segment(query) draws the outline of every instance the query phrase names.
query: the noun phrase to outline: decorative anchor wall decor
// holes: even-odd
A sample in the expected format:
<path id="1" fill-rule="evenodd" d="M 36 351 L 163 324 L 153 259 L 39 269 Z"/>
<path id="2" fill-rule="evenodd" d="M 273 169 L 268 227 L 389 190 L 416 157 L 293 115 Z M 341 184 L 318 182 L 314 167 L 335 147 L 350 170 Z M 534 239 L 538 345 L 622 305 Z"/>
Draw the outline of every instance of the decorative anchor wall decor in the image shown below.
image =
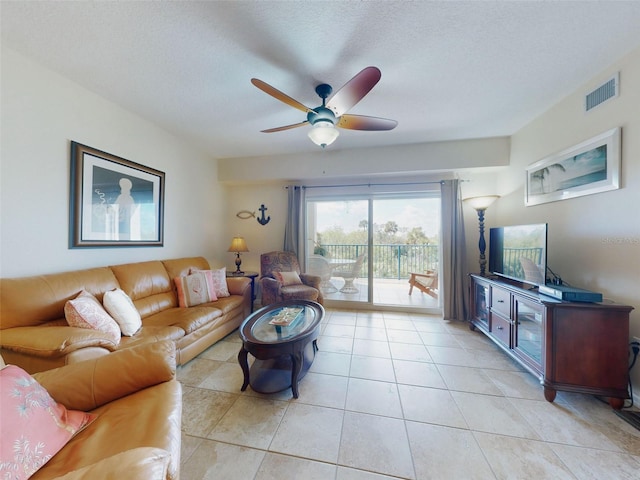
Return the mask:
<path id="1" fill-rule="evenodd" d="M 263 203 L 259 209 L 257 209 L 261 211 L 261 218 L 256 217 L 256 211 L 253 212 L 246 210 L 239 211 L 236 215 L 239 218 L 244 220 L 253 217 L 262 225 L 266 225 L 270 220 L 270 216 L 265 217 L 265 212 L 267 209 Z"/>
<path id="2" fill-rule="evenodd" d="M 265 212 L 267 209 L 263 203 L 259 209 L 261 212 L 261 216 L 260 218 L 256 218 L 259 223 L 264 226 L 265 225 L 270 221 L 270 216 L 269 216 L 265 218 Z"/>

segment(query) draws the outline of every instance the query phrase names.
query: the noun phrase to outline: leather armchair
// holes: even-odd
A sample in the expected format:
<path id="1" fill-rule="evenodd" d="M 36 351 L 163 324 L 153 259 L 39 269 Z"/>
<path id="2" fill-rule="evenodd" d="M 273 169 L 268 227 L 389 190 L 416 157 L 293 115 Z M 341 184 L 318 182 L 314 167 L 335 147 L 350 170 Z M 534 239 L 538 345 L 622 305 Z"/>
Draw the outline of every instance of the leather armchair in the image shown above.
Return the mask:
<path id="1" fill-rule="evenodd" d="M 310 300 L 323 304 L 323 296 L 320 287 L 322 277 L 301 272 L 300 266 L 297 258 L 295 254 L 291 252 L 279 251 L 273 251 L 261 255 L 261 273 L 260 284 L 262 292 L 262 305 L 268 305 L 276 302 L 298 300 Z M 274 276 L 274 272 L 297 272 L 303 284 L 282 286 Z"/>
<path id="2" fill-rule="evenodd" d="M 182 388 L 176 377 L 176 346 L 171 340 L 135 346 L 93 359 L 34 374 L 34 378 L 45 388 L 54 399 L 68 408 L 96 413 L 96 420 L 79 433 L 30 478 L 36 480 L 62 477 L 66 479 L 113 478 L 142 479 L 161 478 L 168 480 L 178 480 L 180 473 L 182 397 Z"/>

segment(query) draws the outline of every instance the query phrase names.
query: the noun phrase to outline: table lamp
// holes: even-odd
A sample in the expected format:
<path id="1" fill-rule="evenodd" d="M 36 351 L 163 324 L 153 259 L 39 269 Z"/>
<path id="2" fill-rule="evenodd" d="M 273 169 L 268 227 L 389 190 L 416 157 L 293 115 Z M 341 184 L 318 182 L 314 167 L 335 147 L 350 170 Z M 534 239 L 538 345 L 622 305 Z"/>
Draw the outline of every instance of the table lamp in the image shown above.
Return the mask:
<path id="1" fill-rule="evenodd" d="M 236 256 L 235 263 L 237 268 L 234 274 L 241 275 L 244 273 L 240 268 L 241 266 L 241 261 L 240 252 L 249 252 L 244 238 L 239 236 L 235 236 L 232 240 L 231 246 L 229 247 L 228 252 L 235 252 Z"/>

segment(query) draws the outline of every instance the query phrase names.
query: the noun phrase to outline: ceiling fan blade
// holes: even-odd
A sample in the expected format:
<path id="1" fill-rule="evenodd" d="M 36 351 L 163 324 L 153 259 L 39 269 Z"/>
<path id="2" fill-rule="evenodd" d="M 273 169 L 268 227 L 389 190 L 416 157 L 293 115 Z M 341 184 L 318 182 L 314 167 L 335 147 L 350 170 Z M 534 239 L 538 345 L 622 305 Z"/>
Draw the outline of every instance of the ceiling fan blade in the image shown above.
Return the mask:
<path id="1" fill-rule="evenodd" d="M 266 93 L 279 100 L 293 107 L 306 113 L 312 112 L 312 109 L 304 105 L 296 100 L 292 98 L 268 84 L 256 78 L 252 78 L 251 81 L 252 84 Z"/>
<path id="2" fill-rule="evenodd" d="M 280 127 L 273 128 L 260 131 L 263 133 L 272 133 L 282 131 L 299 127 L 307 125 L 309 122 L 305 120 L 305 121 L 298 123 Z"/>
<path id="3" fill-rule="evenodd" d="M 384 118 L 358 115 L 342 115 L 337 122 L 338 127 L 346 129 L 372 131 L 379 131 L 392 130 L 397 126 L 398 122 L 394 120 Z"/>
<path id="4" fill-rule="evenodd" d="M 381 77 L 381 71 L 376 67 L 371 66 L 365 68 L 350 80 L 327 101 L 326 107 L 332 110 L 334 114 L 338 117 L 344 114 L 355 105 L 377 84 Z"/>

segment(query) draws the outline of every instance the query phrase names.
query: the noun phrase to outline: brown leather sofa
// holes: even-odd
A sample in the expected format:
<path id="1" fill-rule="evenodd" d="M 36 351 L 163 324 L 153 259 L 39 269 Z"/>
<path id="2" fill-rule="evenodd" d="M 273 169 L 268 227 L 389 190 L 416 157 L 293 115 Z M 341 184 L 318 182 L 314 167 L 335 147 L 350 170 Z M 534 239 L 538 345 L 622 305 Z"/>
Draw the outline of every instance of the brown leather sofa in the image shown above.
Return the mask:
<path id="1" fill-rule="evenodd" d="M 97 418 L 70 441 L 30 478 L 34 480 L 63 478 L 67 480 L 83 479 L 122 478 L 143 480 L 161 478 L 172 480 L 179 479 L 181 442 L 182 389 L 175 376 L 176 366 L 175 342 L 165 341 L 140 345 L 90 360 L 34 374 L 34 378 L 43 386 L 56 401 L 71 409 L 94 413 Z"/>
<path id="2" fill-rule="evenodd" d="M 0 279 L 0 353 L 6 362 L 19 366 L 30 373 L 46 370 L 102 356 L 114 351 L 145 343 L 169 340 L 175 341 L 177 364 L 184 364 L 238 327 L 251 311 L 251 280 L 244 277 L 227 278 L 227 285 L 231 296 L 219 298 L 216 302 L 180 309 L 173 278 L 189 274 L 191 269 L 207 270 L 211 267 L 202 256 L 158 261 L 150 261 L 37 276 Z M 133 301 L 142 318 L 142 329 L 132 337 L 122 337 L 119 344 L 100 331 L 68 326 L 64 313 L 66 301 L 76 297 L 85 288 L 101 302 L 104 292 L 120 287 Z"/>

